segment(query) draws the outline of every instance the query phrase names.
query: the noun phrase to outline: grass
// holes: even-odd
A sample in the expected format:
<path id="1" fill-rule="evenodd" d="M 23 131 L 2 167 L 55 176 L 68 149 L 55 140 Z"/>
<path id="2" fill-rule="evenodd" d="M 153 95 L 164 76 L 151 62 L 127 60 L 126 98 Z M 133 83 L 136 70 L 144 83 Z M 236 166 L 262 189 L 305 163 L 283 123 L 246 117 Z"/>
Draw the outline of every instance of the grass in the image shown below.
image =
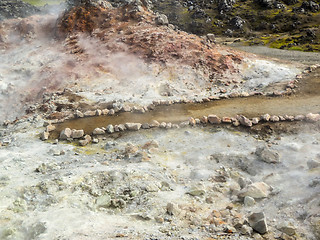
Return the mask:
<path id="1" fill-rule="evenodd" d="M 56 5 L 62 3 L 60 2 L 64 2 L 64 0 L 22 0 L 25 2 L 35 6 L 43 6 L 47 4 L 50 5 Z"/>

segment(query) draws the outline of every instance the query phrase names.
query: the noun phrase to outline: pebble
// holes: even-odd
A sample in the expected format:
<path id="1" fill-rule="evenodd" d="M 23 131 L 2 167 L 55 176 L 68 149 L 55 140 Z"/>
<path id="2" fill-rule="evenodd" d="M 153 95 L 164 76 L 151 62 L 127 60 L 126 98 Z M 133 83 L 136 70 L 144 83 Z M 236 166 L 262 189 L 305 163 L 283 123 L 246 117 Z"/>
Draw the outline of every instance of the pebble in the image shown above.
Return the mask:
<path id="1" fill-rule="evenodd" d="M 262 120 L 266 122 L 268 122 L 269 121 L 271 116 L 269 114 L 265 114 L 261 116 L 261 120 Z"/>
<path id="2" fill-rule="evenodd" d="M 161 128 L 166 128 L 166 123 L 165 122 L 161 122 L 159 126 Z"/>
<path id="3" fill-rule="evenodd" d="M 101 135 L 105 134 L 105 131 L 103 129 L 99 128 L 96 128 L 94 129 L 92 134 L 95 135 Z"/>
<path id="4" fill-rule="evenodd" d="M 73 129 L 71 133 L 71 138 L 76 139 L 78 139 L 84 136 L 84 130 L 79 130 Z"/>
<path id="5" fill-rule="evenodd" d="M 256 231 L 261 234 L 266 234 L 264 233 L 268 232 L 268 228 L 265 215 L 264 212 L 256 212 L 258 213 L 254 213 L 249 216 L 248 219 L 250 226 Z"/>
<path id="6" fill-rule="evenodd" d="M 274 115 L 273 114 L 270 118 L 270 121 L 273 122 L 279 122 L 279 120 L 280 120 L 278 116 Z"/>
<path id="7" fill-rule="evenodd" d="M 49 132 L 45 131 L 40 134 L 40 139 L 44 141 L 47 140 L 48 140 L 49 136 Z"/>
<path id="8" fill-rule="evenodd" d="M 264 162 L 269 163 L 278 163 L 280 162 L 280 158 L 278 152 L 277 152 L 266 147 L 262 147 L 264 148 L 257 148 L 256 153 L 256 154 L 258 157 L 258 159 Z"/>
<path id="9" fill-rule="evenodd" d="M 203 116 L 200 120 L 201 123 L 203 124 L 207 124 L 208 122 L 208 118 L 205 116 Z"/>
<path id="10" fill-rule="evenodd" d="M 253 198 L 256 199 L 265 198 L 269 196 L 271 188 L 270 186 L 263 182 L 256 182 L 247 186 L 239 192 L 238 196 L 240 197 L 244 197 L 248 196 Z"/>
<path id="11" fill-rule="evenodd" d="M 189 120 L 189 125 L 191 126 L 195 126 L 196 124 L 196 122 L 194 118 L 190 117 Z"/>
<path id="12" fill-rule="evenodd" d="M 95 111 L 87 111 L 84 113 L 84 117 L 91 117 L 96 115 Z"/>
<path id="13" fill-rule="evenodd" d="M 138 123 L 126 123 L 125 125 L 126 129 L 130 130 L 131 131 L 137 131 L 141 128 L 142 124 Z"/>
<path id="14" fill-rule="evenodd" d="M 47 133 L 48 132 L 51 132 L 55 130 L 56 128 L 56 126 L 49 124 L 46 128 Z"/>
<path id="15" fill-rule="evenodd" d="M 313 160 L 309 160 L 307 161 L 307 165 L 310 170 L 316 168 L 320 167 L 320 162 L 312 159 Z"/>
<path id="16" fill-rule="evenodd" d="M 150 125 L 147 123 L 143 123 L 141 126 L 142 129 L 150 129 Z"/>
<path id="17" fill-rule="evenodd" d="M 71 137 L 72 131 L 70 128 L 66 128 L 60 132 L 60 134 L 59 139 L 64 140 L 65 140 Z"/>
<path id="18" fill-rule="evenodd" d="M 223 123 L 232 123 L 232 119 L 228 117 L 223 117 L 222 120 Z"/>
<path id="19" fill-rule="evenodd" d="M 305 116 L 303 115 L 298 115 L 294 117 L 294 120 L 297 121 L 301 121 L 305 119 Z"/>
<path id="20" fill-rule="evenodd" d="M 255 201 L 254 198 L 253 198 L 249 196 L 245 196 L 244 200 L 244 204 L 246 207 L 250 207 L 254 205 L 255 205 Z"/>
<path id="21" fill-rule="evenodd" d="M 221 120 L 218 116 L 214 115 L 209 115 L 208 118 L 208 122 L 212 124 L 220 124 L 221 122 Z"/>
<path id="22" fill-rule="evenodd" d="M 110 134 L 114 133 L 114 126 L 111 124 L 109 124 L 106 128 L 106 132 Z"/>
<path id="23" fill-rule="evenodd" d="M 160 126 L 160 123 L 158 121 L 154 120 L 153 119 L 150 125 L 151 128 L 158 127 Z"/>
<path id="24" fill-rule="evenodd" d="M 308 113 L 305 117 L 307 122 L 316 122 L 320 120 L 320 114 L 316 114 Z"/>
<path id="25" fill-rule="evenodd" d="M 245 116 L 241 115 L 239 118 L 239 120 L 240 124 L 244 126 L 251 127 L 252 126 L 252 122 L 247 118 Z"/>
<path id="26" fill-rule="evenodd" d="M 256 117 L 254 118 L 252 118 L 252 124 L 256 125 L 257 124 L 259 123 L 260 119 L 261 118 Z"/>

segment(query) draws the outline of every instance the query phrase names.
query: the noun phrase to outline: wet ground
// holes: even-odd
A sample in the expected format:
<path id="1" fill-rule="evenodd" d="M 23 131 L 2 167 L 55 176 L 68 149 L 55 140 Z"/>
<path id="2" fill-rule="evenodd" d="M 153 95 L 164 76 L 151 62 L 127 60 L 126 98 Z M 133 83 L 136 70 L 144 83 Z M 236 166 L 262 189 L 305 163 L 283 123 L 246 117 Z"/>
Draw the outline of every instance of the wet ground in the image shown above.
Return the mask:
<path id="1" fill-rule="evenodd" d="M 320 69 L 318 69 L 299 81 L 297 93 L 287 96 L 276 97 L 258 96 L 243 98 L 235 98 L 219 100 L 199 104 L 195 103 L 181 104 L 177 104 L 166 106 L 159 106 L 152 110 L 143 114 L 135 113 L 120 113 L 113 116 L 101 116 L 85 118 L 80 118 L 63 122 L 57 125 L 56 131 L 51 137 L 57 137 L 60 131 L 67 127 L 75 129 L 84 129 L 86 133 L 90 134 L 97 127 L 105 127 L 109 124 L 122 124 L 129 122 L 150 123 L 153 119 L 162 122 L 167 122 L 176 123 L 188 120 L 189 117 L 200 118 L 212 114 L 222 117 L 226 116 L 230 117 L 234 117 L 239 114 L 249 117 L 258 117 L 267 113 L 271 115 L 295 115 L 320 112 Z"/>

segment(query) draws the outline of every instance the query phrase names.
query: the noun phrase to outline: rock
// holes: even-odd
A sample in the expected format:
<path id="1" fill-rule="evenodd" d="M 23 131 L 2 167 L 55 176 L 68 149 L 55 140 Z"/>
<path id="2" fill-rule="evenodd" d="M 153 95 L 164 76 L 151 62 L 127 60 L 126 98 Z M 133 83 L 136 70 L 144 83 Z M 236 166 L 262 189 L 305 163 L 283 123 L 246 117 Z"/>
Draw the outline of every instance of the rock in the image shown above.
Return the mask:
<path id="1" fill-rule="evenodd" d="M 203 116 L 200 120 L 201 123 L 206 124 L 208 123 L 208 118 L 205 116 Z"/>
<path id="2" fill-rule="evenodd" d="M 96 112 L 94 111 L 87 111 L 84 113 L 84 117 L 91 117 L 96 115 Z"/>
<path id="3" fill-rule="evenodd" d="M 265 215 L 264 212 L 257 212 L 259 213 L 254 213 L 249 216 L 248 219 L 250 226 L 256 231 L 261 234 L 266 234 L 264 233 L 268 232 L 268 228 Z"/>
<path id="4" fill-rule="evenodd" d="M 286 115 L 284 117 L 286 121 L 294 121 L 294 116 L 290 116 Z"/>
<path id="5" fill-rule="evenodd" d="M 168 25 L 169 23 L 167 16 L 164 14 L 159 14 L 155 19 L 155 23 L 158 25 Z"/>
<path id="6" fill-rule="evenodd" d="M 319 168 L 320 166 L 320 162 L 315 160 L 308 160 L 307 163 L 307 165 L 310 170 L 315 168 Z"/>
<path id="7" fill-rule="evenodd" d="M 118 127 L 119 131 L 125 131 L 126 129 L 125 125 L 123 124 L 119 124 Z"/>
<path id="8" fill-rule="evenodd" d="M 189 120 L 189 125 L 191 126 L 195 126 L 196 124 L 196 122 L 194 118 L 190 117 Z"/>
<path id="9" fill-rule="evenodd" d="M 106 128 L 106 132 L 110 134 L 114 133 L 114 128 L 112 124 L 109 124 Z"/>
<path id="10" fill-rule="evenodd" d="M 98 109 L 95 111 L 95 115 L 98 116 L 102 115 L 102 110 Z"/>
<path id="11" fill-rule="evenodd" d="M 179 211 L 179 209 L 177 205 L 173 203 L 168 203 L 166 207 L 167 213 L 170 215 L 178 215 Z"/>
<path id="12" fill-rule="evenodd" d="M 109 110 L 107 109 L 103 109 L 102 111 L 102 115 L 107 115 L 109 112 Z"/>
<path id="13" fill-rule="evenodd" d="M 264 148 L 257 148 L 256 152 L 256 156 L 257 154 L 259 160 L 268 163 L 278 163 L 280 162 L 279 153 L 266 147 L 262 147 Z"/>
<path id="14" fill-rule="evenodd" d="M 243 29 L 245 22 L 241 17 L 237 16 L 236 16 L 232 18 L 229 23 L 235 31 L 236 30 Z"/>
<path id="15" fill-rule="evenodd" d="M 315 114 L 309 113 L 305 116 L 306 118 L 305 120 L 308 122 L 316 122 L 320 120 L 320 114 Z"/>
<path id="16" fill-rule="evenodd" d="M 304 115 L 298 115 L 294 117 L 294 120 L 297 121 L 302 121 L 306 118 L 305 117 Z"/>
<path id="17" fill-rule="evenodd" d="M 192 196 L 200 196 L 205 194 L 205 190 L 203 190 L 203 189 L 196 186 L 194 186 L 186 193 Z"/>
<path id="18" fill-rule="evenodd" d="M 292 236 L 296 234 L 296 229 L 292 224 L 288 223 L 284 223 L 282 224 L 278 227 L 276 228 L 280 231 L 290 236 Z"/>
<path id="19" fill-rule="evenodd" d="M 264 122 L 268 122 L 270 119 L 270 115 L 269 114 L 265 114 L 261 116 L 261 120 L 266 121 Z"/>
<path id="20" fill-rule="evenodd" d="M 46 128 L 47 133 L 48 132 L 51 132 L 55 130 L 56 128 L 56 126 L 49 124 Z"/>
<path id="21" fill-rule="evenodd" d="M 252 124 L 255 125 L 259 123 L 260 119 L 261 118 L 254 117 L 256 118 L 252 118 Z"/>
<path id="22" fill-rule="evenodd" d="M 104 194 L 106 195 L 103 195 L 97 198 L 96 201 L 96 206 L 99 208 L 107 208 L 111 206 L 111 199 L 109 195 L 108 194 Z"/>
<path id="23" fill-rule="evenodd" d="M 304 1 L 301 6 L 300 9 L 305 9 L 303 10 L 314 12 L 314 13 L 318 12 L 320 8 L 319 6 L 320 5 L 312 1 Z"/>
<path id="24" fill-rule="evenodd" d="M 121 110 L 125 112 L 130 112 L 131 111 L 131 107 L 127 105 L 122 106 L 122 109 Z"/>
<path id="25" fill-rule="evenodd" d="M 92 134 L 95 135 L 101 135 L 105 134 L 105 131 L 103 129 L 99 128 L 96 128 L 94 129 Z"/>
<path id="26" fill-rule="evenodd" d="M 60 134 L 59 139 L 64 140 L 71 138 L 72 130 L 70 128 L 66 128 L 60 132 Z"/>
<path id="27" fill-rule="evenodd" d="M 130 130 L 131 131 L 137 131 L 141 128 L 141 124 L 139 123 L 126 123 L 125 125 L 126 129 Z"/>
<path id="28" fill-rule="evenodd" d="M 150 125 L 147 123 L 143 123 L 141 127 L 143 129 L 150 129 Z"/>
<path id="29" fill-rule="evenodd" d="M 161 122 L 159 126 L 161 128 L 166 128 L 166 123 L 165 122 Z"/>
<path id="30" fill-rule="evenodd" d="M 234 124 L 232 125 L 236 127 L 240 126 L 240 122 L 238 120 L 234 120 L 232 124 Z"/>
<path id="31" fill-rule="evenodd" d="M 240 229 L 241 234 L 246 235 L 251 235 L 253 230 L 250 226 L 246 225 L 243 225 Z"/>
<path id="32" fill-rule="evenodd" d="M 231 118 L 227 117 L 223 117 L 222 120 L 223 123 L 232 123 L 232 122 Z"/>
<path id="33" fill-rule="evenodd" d="M 209 115 L 208 118 L 208 122 L 210 122 L 212 124 L 220 124 L 221 122 L 221 120 L 218 116 L 214 115 Z"/>
<path id="34" fill-rule="evenodd" d="M 79 143 L 80 146 L 84 146 L 88 145 L 91 141 L 92 139 L 90 135 L 85 135 L 83 140 L 80 140 Z"/>
<path id="35" fill-rule="evenodd" d="M 111 116 L 115 114 L 115 110 L 114 109 L 110 109 L 108 113 L 108 115 L 112 115 Z"/>
<path id="36" fill-rule="evenodd" d="M 92 141 L 92 143 L 96 144 L 99 143 L 99 139 L 97 138 L 93 138 Z"/>
<path id="37" fill-rule="evenodd" d="M 255 201 L 254 198 L 253 198 L 249 196 L 245 196 L 244 200 L 244 204 L 246 207 L 250 207 L 254 205 L 255 205 Z"/>
<path id="38" fill-rule="evenodd" d="M 244 126 L 251 127 L 252 126 L 252 122 L 247 118 L 245 116 L 241 115 L 239 118 L 239 120 L 240 124 Z"/>
<path id="39" fill-rule="evenodd" d="M 43 141 L 48 140 L 49 136 L 49 132 L 45 131 L 40 134 L 40 139 Z"/>
<path id="40" fill-rule="evenodd" d="M 263 182 L 256 182 L 249 185 L 240 191 L 238 195 L 240 197 L 244 197 L 248 196 L 253 198 L 256 199 L 265 198 L 269 196 L 271 189 L 271 187 L 265 183 Z"/>
<path id="41" fill-rule="evenodd" d="M 73 129 L 71 133 L 71 138 L 76 139 L 78 139 L 84 136 L 84 130 L 79 130 Z"/>
<path id="42" fill-rule="evenodd" d="M 160 123 L 158 121 L 154 120 L 153 119 L 150 125 L 151 128 L 158 127 L 160 126 Z"/>
<path id="43" fill-rule="evenodd" d="M 158 148 L 159 146 L 158 142 L 154 140 L 152 140 L 147 142 L 142 146 L 142 150 L 143 149 Z"/>
<path id="44" fill-rule="evenodd" d="M 212 42 L 213 44 L 215 41 L 215 35 L 211 33 L 208 33 L 206 36 L 208 41 Z"/>
<path id="45" fill-rule="evenodd" d="M 273 122 L 279 122 L 279 120 L 280 120 L 278 116 L 273 115 L 270 117 L 270 121 Z"/>
<path id="46" fill-rule="evenodd" d="M 172 127 L 172 123 L 170 122 L 166 124 L 166 129 L 171 129 Z"/>
<path id="47" fill-rule="evenodd" d="M 129 156 L 130 154 L 134 154 L 138 152 L 138 150 L 139 150 L 137 146 L 136 146 L 131 143 L 127 143 L 127 144 L 124 151 L 125 155 Z"/>

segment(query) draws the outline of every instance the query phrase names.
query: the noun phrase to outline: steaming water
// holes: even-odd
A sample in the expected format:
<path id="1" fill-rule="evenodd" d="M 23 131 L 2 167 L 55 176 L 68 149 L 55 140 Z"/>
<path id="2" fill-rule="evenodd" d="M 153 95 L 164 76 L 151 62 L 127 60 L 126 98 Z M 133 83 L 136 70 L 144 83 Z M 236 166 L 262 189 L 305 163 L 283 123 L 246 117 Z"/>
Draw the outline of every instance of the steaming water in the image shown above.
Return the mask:
<path id="1" fill-rule="evenodd" d="M 62 144 L 55 145 L 34 140 L 37 130 L 15 133 L 9 137 L 14 140 L 8 147 L 0 149 L 1 162 L 0 175 L 1 180 L 0 203 L 0 239 L 102 239 L 114 237 L 118 233 L 124 233 L 135 240 L 139 236 L 149 236 L 153 234 L 165 237 L 158 231 L 163 225 L 155 222 L 152 217 L 165 214 L 166 202 L 173 202 L 188 206 L 192 201 L 194 206 L 201 205 L 202 211 L 196 213 L 204 218 L 213 210 L 223 209 L 230 201 L 228 191 L 224 193 L 212 192 L 213 182 L 209 180 L 223 167 L 234 174 L 239 174 L 253 181 L 264 181 L 272 186 L 277 194 L 261 201 L 251 208 L 243 208 L 244 213 L 255 210 L 265 211 L 269 224 L 274 226 L 291 219 L 300 232 L 307 234 L 306 239 L 312 239 L 308 228 L 308 217 L 319 213 L 319 186 L 309 187 L 310 181 L 320 175 L 319 168 L 309 171 L 306 162 L 310 159 L 319 159 L 320 147 L 320 132 L 302 132 L 297 135 L 282 134 L 281 140 L 271 139 L 271 149 L 279 151 L 281 163 L 276 165 L 268 164 L 258 161 L 253 153 L 257 148 L 265 145 L 264 141 L 258 140 L 250 134 L 230 131 L 218 128 L 202 129 L 187 128 L 174 130 L 153 130 L 127 134 L 115 140 L 111 138 L 97 145 L 83 148 Z M 108 176 L 112 172 L 117 172 L 110 187 L 115 186 L 118 192 L 130 184 L 142 188 L 147 185 L 154 186 L 165 180 L 174 191 L 159 190 L 136 196 L 139 201 L 135 201 L 119 212 L 95 208 L 96 195 L 87 191 L 87 187 L 99 193 L 103 188 L 108 187 L 94 177 L 98 172 Z M 151 154 L 151 162 L 140 162 L 133 159 L 115 160 L 117 156 L 126 146 L 129 141 L 138 147 L 147 142 L 156 139 L 159 145 L 159 151 Z M 206 196 L 194 199 L 185 193 L 195 184 L 201 184 L 206 191 Z M 256 168 L 256 175 L 251 175 L 238 169 L 235 164 L 238 159 L 246 159 L 245 164 Z M 42 174 L 34 171 L 43 163 L 47 163 L 47 172 Z M 151 220 L 146 221 L 138 220 L 133 216 L 144 214 L 151 216 Z M 218 164 L 209 156 L 218 154 L 224 156 Z M 207 204 L 204 198 L 213 194 L 215 200 L 213 204 Z M 114 146 L 104 150 L 106 141 L 116 141 Z M 57 150 L 65 150 L 65 155 L 53 156 Z M 298 221 L 300 214 L 307 217 L 306 221 Z M 204 233 L 195 232 L 195 236 L 199 237 Z M 227 185 L 235 181 L 229 178 Z"/>

